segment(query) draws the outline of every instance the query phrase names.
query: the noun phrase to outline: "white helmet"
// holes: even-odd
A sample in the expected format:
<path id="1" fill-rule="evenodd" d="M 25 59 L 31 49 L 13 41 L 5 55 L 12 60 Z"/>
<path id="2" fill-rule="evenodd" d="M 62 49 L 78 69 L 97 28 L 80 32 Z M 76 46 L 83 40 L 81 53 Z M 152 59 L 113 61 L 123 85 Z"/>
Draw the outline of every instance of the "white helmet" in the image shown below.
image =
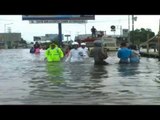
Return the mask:
<path id="1" fill-rule="evenodd" d="M 78 45 L 78 42 L 73 42 L 72 45 Z"/>
<path id="2" fill-rule="evenodd" d="M 81 43 L 81 45 L 86 45 L 86 43 Z"/>

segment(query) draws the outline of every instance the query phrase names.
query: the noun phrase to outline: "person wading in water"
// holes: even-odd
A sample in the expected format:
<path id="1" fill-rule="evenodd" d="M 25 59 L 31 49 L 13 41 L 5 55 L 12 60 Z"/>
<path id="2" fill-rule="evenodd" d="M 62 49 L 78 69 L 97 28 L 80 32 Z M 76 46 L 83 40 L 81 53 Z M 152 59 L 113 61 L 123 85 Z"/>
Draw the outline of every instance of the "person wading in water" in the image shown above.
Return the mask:
<path id="1" fill-rule="evenodd" d="M 105 61 L 104 60 L 108 58 L 108 56 L 107 52 L 105 52 L 102 46 L 102 43 L 100 42 L 96 42 L 95 40 L 94 45 L 94 47 L 92 51 L 93 56 L 94 60 L 94 64 L 97 65 L 107 65 L 109 64 Z"/>

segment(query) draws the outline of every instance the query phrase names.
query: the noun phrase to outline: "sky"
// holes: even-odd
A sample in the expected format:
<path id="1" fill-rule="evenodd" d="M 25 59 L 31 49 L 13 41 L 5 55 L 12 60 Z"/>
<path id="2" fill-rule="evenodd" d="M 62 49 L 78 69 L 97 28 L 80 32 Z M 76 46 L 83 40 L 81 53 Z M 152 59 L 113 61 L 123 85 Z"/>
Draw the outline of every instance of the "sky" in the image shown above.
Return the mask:
<path id="1" fill-rule="evenodd" d="M 70 39 L 74 40 L 75 36 L 82 34 L 85 34 L 85 30 L 86 30 L 86 34 L 91 34 L 91 29 L 93 25 L 98 31 L 106 31 L 106 34 L 111 35 L 115 34 L 116 35 L 120 35 L 120 29 L 122 26 L 122 29 L 126 29 L 130 28 L 130 30 L 132 30 L 132 26 L 131 15 L 95 15 L 95 20 L 88 20 L 87 24 L 75 24 L 69 23 L 71 24 L 62 23 L 62 34 L 69 34 L 72 36 L 68 39 Z M 11 28 L 11 32 L 16 33 L 16 32 L 21 33 L 22 38 L 28 42 L 33 42 L 33 36 L 45 36 L 45 34 L 58 34 L 58 24 L 56 23 L 33 24 L 30 24 L 28 20 L 22 20 L 22 15 L 0 15 L 0 33 L 4 33 L 6 31 L 7 33 L 8 28 Z M 147 28 L 151 29 L 156 34 L 157 34 L 159 29 L 159 25 L 160 15 L 134 15 L 134 17 L 137 17 L 137 21 L 134 21 L 134 29 Z M 117 26 L 116 27 L 116 32 L 114 33 L 112 32 L 110 27 L 113 25 Z M 128 16 L 130 16 L 130 25 L 129 25 L 128 21 L 129 22 Z M 64 41 L 65 40 L 68 38 L 64 37 Z"/>

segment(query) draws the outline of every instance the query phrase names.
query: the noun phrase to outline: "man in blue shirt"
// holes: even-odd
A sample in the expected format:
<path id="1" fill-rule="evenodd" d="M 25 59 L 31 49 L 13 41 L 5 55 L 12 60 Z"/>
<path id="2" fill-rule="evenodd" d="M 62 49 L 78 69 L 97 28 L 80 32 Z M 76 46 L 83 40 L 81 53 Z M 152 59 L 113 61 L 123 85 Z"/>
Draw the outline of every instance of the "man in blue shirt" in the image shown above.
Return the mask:
<path id="1" fill-rule="evenodd" d="M 129 59 L 132 53 L 132 51 L 131 50 L 127 48 L 127 44 L 124 42 L 122 43 L 121 44 L 121 48 L 119 49 L 117 54 L 118 58 L 120 58 L 119 64 L 120 63 L 129 63 Z"/>

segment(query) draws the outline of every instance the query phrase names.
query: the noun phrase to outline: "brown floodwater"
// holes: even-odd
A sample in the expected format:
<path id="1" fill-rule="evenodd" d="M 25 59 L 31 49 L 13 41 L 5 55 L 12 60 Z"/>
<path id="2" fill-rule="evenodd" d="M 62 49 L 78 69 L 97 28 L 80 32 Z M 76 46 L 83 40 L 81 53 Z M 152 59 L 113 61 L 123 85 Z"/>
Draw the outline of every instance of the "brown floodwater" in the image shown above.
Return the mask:
<path id="1" fill-rule="evenodd" d="M 160 63 L 158 59 L 152 58 L 147 58 L 141 57 L 141 62 L 138 64 L 132 64 L 122 65 L 118 64 L 118 59 L 115 52 L 110 52 L 108 60 L 109 65 L 105 66 L 94 66 L 93 62 L 93 58 L 89 58 L 85 63 L 81 63 L 77 64 L 73 63 L 72 64 L 63 62 L 50 63 L 44 62 L 44 51 L 37 55 L 29 53 L 29 49 L 1 49 L 0 52 L 0 104 L 3 105 L 69 105 L 149 105 L 160 105 Z"/>

